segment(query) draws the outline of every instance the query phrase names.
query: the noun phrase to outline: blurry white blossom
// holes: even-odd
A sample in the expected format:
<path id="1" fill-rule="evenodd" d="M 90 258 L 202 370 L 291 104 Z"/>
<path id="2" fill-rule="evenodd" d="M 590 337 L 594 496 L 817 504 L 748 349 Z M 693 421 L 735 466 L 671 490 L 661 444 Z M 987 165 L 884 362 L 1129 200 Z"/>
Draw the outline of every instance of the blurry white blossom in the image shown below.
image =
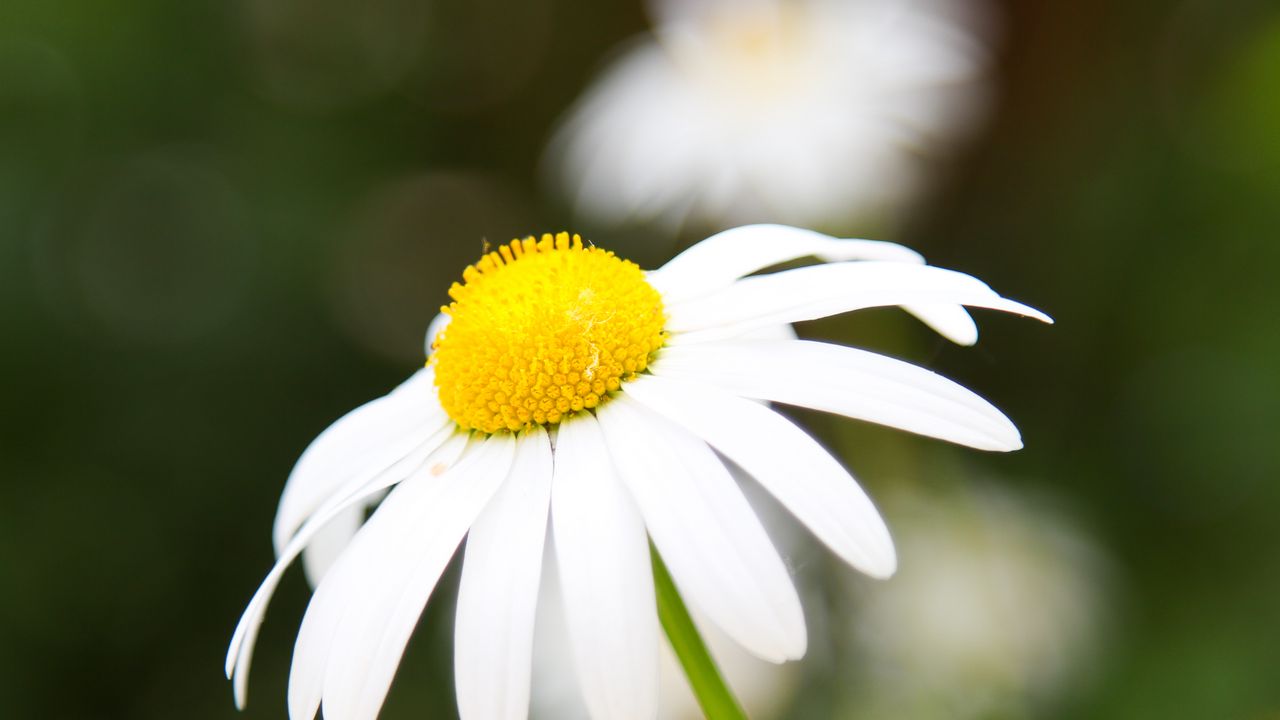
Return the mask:
<path id="1" fill-rule="evenodd" d="M 888 583 L 857 583 L 851 623 L 857 660 L 848 666 L 859 675 L 850 687 L 843 717 L 963 720 L 967 718 L 1039 716 L 1037 710 L 1087 681 L 1108 612 L 1100 552 L 1087 536 L 1049 506 L 992 486 L 969 491 L 926 495 L 900 493 L 885 502 L 902 558 L 899 574 Z"/>
<path id="2" fill-rule="evenodd" d="M 655 32 L 639 39 L 616 58 L 570 114 L 552 144 L 548 163 L 556 183 L 568 193 L 576 210 L 592 222 L 659 221 L 676 224 L 691 218 L 722 225 L 761 220 L 818 224 L 861 218 L 889 218 L 918 187 L 928 164 L 970 128 L 984 105 L 990 19 L 975 0 L 652 0 Z"/>

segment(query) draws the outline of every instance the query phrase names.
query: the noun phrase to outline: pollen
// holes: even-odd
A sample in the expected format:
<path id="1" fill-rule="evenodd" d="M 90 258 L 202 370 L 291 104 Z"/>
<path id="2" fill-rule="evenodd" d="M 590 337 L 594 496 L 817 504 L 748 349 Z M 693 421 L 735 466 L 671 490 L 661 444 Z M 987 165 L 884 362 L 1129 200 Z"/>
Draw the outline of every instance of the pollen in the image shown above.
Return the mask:
<path id="1" fill-rule="evenodd" d="M 454 283 L 449 292 L 452 302 L 441 309 L 451 320 L 435 340 L 431 360 L 442 407 L 461 428 L 488 433 L 526 429 L 536 425 L 554 425 L 576 413 L 588 411 L 606 402 L 612 393 L 646 369 L 666 338 L 662 299 L 636 264 L 594 246 L 585 246 L 579 236 L 562 233 L 515 240 L 488 253 L 463 272 L 463 283 Z"/>

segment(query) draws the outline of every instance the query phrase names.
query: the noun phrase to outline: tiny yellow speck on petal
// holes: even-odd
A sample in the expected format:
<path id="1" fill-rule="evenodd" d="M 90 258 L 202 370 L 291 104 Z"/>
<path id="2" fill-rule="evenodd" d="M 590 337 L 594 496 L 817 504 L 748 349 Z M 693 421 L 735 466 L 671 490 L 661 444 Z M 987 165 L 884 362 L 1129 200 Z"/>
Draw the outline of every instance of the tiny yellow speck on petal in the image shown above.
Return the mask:
<path id="1" fill-rule="evenodd" d="M 488 253 L 463 271 L 463 283 L 454 283 L 448 292 L 453 301 L 442 310 L 451 320 L 436 340 L 432 359 L 441 406 L 461 428 L 488 433 L 523 430 L 536 424 L 551 425 L 607 401 L 607 394 L 645 370 L 666 339 L 663 301 L 636 264 L 594 246 L 584 246 L 580 236 L 563 233 L 514 241 Z"/>

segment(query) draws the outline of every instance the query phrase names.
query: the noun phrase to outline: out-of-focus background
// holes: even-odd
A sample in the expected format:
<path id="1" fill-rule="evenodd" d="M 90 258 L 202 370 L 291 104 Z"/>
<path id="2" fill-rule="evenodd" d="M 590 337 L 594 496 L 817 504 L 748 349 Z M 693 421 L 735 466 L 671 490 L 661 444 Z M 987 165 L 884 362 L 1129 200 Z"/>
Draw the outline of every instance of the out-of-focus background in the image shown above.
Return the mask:
<path id="1" fill-rule="evenodd" d="M 221 663 L 235 620 L 272 560 L 268 533 L 283 480 L 304 445 L 338 415 L 390 388 L 422 362 L 422 334 L 461 268 L 490 243 L 541 230 L 575 229 L 650 268 L 741 214 L 743 201 L 612 220 L 583 206 L 561 159 L 566 112 L 663 18 L 643 4 L 552 0 L 288 0 L 61 2 L 6 0 L 0 7 L 0 527 L 0 717 L 45 718 L 237 718 Z M 980 106 L 892 212 L 842 199 L 810 223 L 822 230 L 899 241 L 1056 316 L 1055 328 L 981 312 L 982 342 L 973 349 L 946 345 L 897 312 L 878 311 L 806 325 L 801 332 L 883 350 L 935 368 L 990 398 L 1020 425 L 1027 449 L 995 456 L 825 416 L 796 414 L 858 474 L 887 515 L 903 556 L 902 573 L 887 584 L 860 579 L 800 537 L 789 551 L 814 637 L 806 660 L 749 683 L 757 718 L 1280 718 L 1280 88 L 1280 7 L 1267 1 L 998 2 L 976 32 L 991 52 L 967 98 Z M 415 636 L 382 718 L 452 717 L 451 572 Z M 246 719 L 283 717 L 288 657 L 309 589 L 295 570 L 272 607 L 255 660 Z M 606 171 L 589 192 L 610 199 L 612 178 Z M 929 42 L 891 63 L 912 68 Z M 776 208 L 748 199 L 744 205 L 766 220 Z M 609 136 L 579 158 L 607 157 Z"/>

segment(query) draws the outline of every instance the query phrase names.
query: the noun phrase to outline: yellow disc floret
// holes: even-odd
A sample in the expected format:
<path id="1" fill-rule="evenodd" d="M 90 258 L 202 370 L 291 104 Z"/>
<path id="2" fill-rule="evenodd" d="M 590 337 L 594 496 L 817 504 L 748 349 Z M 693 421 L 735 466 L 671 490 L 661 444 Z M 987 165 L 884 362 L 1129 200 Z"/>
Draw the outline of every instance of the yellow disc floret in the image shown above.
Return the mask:
<path id="1" fill-rule="evenodd" d="M 556 424 L 572 414 L 604 403 L 610 393 L 645 369 L 665 340 L 661 295 L 648 284 L 640 267 L 607 251 L 584 245 L 578 235 L 561 234 L 515 240 L 486 255 L 463 272 L 463 284 L 455 283 L 449 292 L 453 302 L 441 310 L 451 317 L 447 327 L 436 339 L 431 361 L 443 409 L 463 428 L 489 433 L 519 430 L 537 424 Z"/>

